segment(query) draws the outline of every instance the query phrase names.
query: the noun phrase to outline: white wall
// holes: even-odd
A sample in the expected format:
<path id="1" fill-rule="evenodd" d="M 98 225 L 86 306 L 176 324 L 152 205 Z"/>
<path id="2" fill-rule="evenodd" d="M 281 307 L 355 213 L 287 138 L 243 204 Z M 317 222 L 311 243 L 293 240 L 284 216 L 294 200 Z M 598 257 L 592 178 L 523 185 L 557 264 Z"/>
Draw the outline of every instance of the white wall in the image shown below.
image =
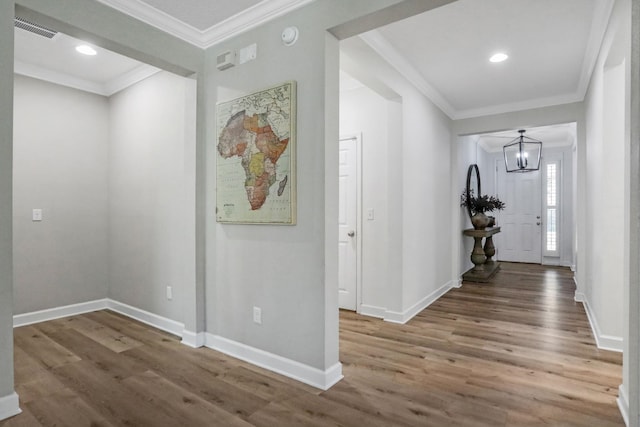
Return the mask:
<path id="1" fill-rule="evenodd" d="M 600 345 L 622 350 L 624 330 L 623 306 L 625 290 L 625 273 L 628 269 L 628 246 L 625 242 L 625 205 L 628 192 L 628 173 L 627 156 L 629 140 L 625 130 L 628 117 L 628 92 L 627 79 L 628 71 L 625 56 L 628 48 L 630 21 L 622 2 L 618 2 L 615 9 L 593 74 L 585 101 L 586 127 L 586 190 L 585 201 L 587 234 L 578 238 L 587 244 L 583 247 L 586 251 L 585 300 Z"/>
<path id="2" fill-rule="evenodd" d="M 388 151 L 395 141 L 390 133 L 389 111 L 397 102 L 389 101 L 366 87 L 340 92 L 340 136 L 362 134 L 362 208 L 365 213 L 361 219 L 363 244 L 362 249 L 362 304 L 366 306 L 364 310 L 371 310 L 371 307 L 385 307 L 390 280 L 389 269 L 389 232 L 388 199 L 389 183 L 388 170 L 389 164 Z M 370 209 L 374 209 L 374 220 L 366 220 L 366 212 Z"/>
<path id="3" fill-rule="evenodd" d="M 211 220 L 207 228 L 207 330 L 218 338 L 265 351 L 322 371 L 338 368 L 337 258 L 335 248 L 337 233 L 338 78 L 337 41 L 325 31 L 335 25 L 334 34 L 344 35 L 355 27 L 340 25 L 355 18 L 356 33 L 384 23 L 383 14 L 374 13 L 384 7 L 397 4 L 395 19 L 403 18 L 405 2 L 383 0 L 346 2 L 331 0 L 311 3 L 306 7 L 228 40 L 207 51 L 207 140 L 215 141 L 215 103 L 229 99 L 232 94 L 247 93 L 292 79 L 298 82 L 297 134 L 298 222 L 294 227 L 217 224 Z M 418 177 L 411 187 L 422 185 L 415 197 L 429 196 L 430 186 L 448 181 L 449 141 L 448 126 L 438 127 L 446 119 L 428 120 L 436 114 L 427 101 L 408 101 L 422 123 L 410 132 L 415 144 L 424 143 L 414 153 L 425 158 L 419 169 L 406 171 Z M 414 214 L 421 221 L 404 242 L 417 242 L 415 255 L 402 269 L 412 275 L 411 282 L 419 281 L 418 287 L 432 286 L 434 272 L 422 270 L 425 259 L 450 258 L 449 215 L 439 215 L 430 205 L 428 212 L 416 212 L 393 223 L 415 221 Z M 227 49 L 237 49 L 258 42 L 258 59 L 226 71 L 215 69 L 215 57 Z M 207 154 L 208 218 L 214 218 L 215 144 L 210 144 Z M 296 44 L 288 49 L 280 41 L 281 29 L 294 23 L 304 31 Z M 432 7 L 437 2 L 426 1 L 407 4 L 412 13 Z M 252 323 L 252 306 L 262 307 L 263 325 Z M 441 248 L 418 241 L 428 233 L 429 239 L 445 242 Z M 451 279 L 448 265 L 439 286 Z M 401 311 L 404 303 L 401 299 L 395 307 Z M 402 129 L 405 140 L 409 139 L 408 129 Z M 441 223 L 434 236 L 434 223 Z M 435 175 L 423 173 L 430 169 Z M 439 256 L 431 256 L 437 249 Z"/>
<path id="4" fill-rule="evenodd" d="M 18 398 L 14 391 L 13 356 L 13 281 L 12 240 L 12 172 L 13 87 L 13 48 L 14 28 L 13 24 L 14 10 L 14 5 L 12 1 L 2 1 L 0 5 L 0 420 L 13 415 L 19 412 Z"/>
<path id="5" fill-rule="evenodd" d="M 452 193 L 457 191 L 450 179 L 451 173 L 450 120 L 407 80 L 362 41 L 358 39 L 349 39 L 341 43 L 341 66 L 350 74 L 389 97 L 393 97 L 394 101 L 387 101 L 387 106 L 401 107 L 401 118 L 388 121 L 389 135 L 386 149 L 373 165 L 363 162 L 363 168 L 373 174 L 382 162 L 386 163 L 380 171 L 388 173 L 386 191 L 374 188 L 387 204 L 388 224 L 388 242 L 385 252 L 390 256 L 388 276 L 391 281 L 386 285 L 385 298 L 378 301 L 380 305 L 363 307 L 363 313 L 377 315 L 391 321 L 405 321 L 433 300 L 435 293 L 444 291 L 458 279 L 451 276 L 453 261 L 451 255 L 454 246 L 450 238 L 453 221 L 449 209 Z M 356 130 L 360 123 L 352 123 L 348 114 L 342 114 L 343 126 Z M 373 250 L 380 250 L 380 243 L 371 241 L 366 235 L 362 237 L 365 246 L 373 244 Z M 400 264 L 394 268 L 392 257 L 399 257 Z M 358 107 L 367 111 L 363 101 Z M 371 116 L 369 120 L 373 122 L 379 116 Z M 379 124 L 370 123 L 369 129 Z"/>
<path id="6" fill-rule="evenodd" d="M 15 75 L 14 127 L 14 313 L 17 314 L 104 298 L 107 294 L 108 220 L 107 152 L 109 132 L 109 110 L 107 98 L 34 79 Z M 32 208 L 43 209 L 43 222 L 32 222 Z"/>
<path id="7" fill-rule="evenodd" d="M 189 134 L 190 115 L 193 111 L 190 80 L 167 72 L 161 72 L 114 95 L 110 100 L 109 189 L 109 298 L 183 323 L 185 314 L 189 309 L 184 298 L 186 290 L 195 286 L 195 186 L 194 171 L 195 141 Z M 173 300 L 167 300 L 166 286 L 172 286 Z"/>

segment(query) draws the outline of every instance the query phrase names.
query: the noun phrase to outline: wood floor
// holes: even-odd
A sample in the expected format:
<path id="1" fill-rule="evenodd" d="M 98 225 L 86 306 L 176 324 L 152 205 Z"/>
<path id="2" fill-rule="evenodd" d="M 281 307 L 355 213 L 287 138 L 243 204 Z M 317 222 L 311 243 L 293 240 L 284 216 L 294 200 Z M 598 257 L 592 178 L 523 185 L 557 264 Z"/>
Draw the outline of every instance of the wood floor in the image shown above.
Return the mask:
<path id="1" fill-rule="evenodd" d="M 492 284 L 465 283 L 462 288 L 452 290 L 404 326 L 392 324 L 346 312 L 341 312 L 341 357 L 345 378 L 326 393 L 207 349 L 192 349 L 180 344 L 177 338 L 109 311 L 96 312 L 15 329 L 15 380 L 24 413 L 0 423 L 2 427 L 31 426 L 452 426 L 624 426 L 615 401 L 621 378 L 621 354 L 596 349 L 583 306 L 573 301 L 574 286 L 571 272 L 565 269 L 505 263 Z"/>

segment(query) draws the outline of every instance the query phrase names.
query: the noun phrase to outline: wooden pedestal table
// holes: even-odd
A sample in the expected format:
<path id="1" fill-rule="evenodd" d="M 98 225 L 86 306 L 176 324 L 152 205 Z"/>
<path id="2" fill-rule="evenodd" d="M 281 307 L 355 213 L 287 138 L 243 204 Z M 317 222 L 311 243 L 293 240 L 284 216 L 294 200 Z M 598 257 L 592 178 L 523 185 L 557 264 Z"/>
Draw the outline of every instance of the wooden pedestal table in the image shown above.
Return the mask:
<path id="1" fill-rule="evenodd" d="M 500 268 L 499 263 L 495 262 L 492 258 L 495 254 L 495 248 L 492 236 L 500 232 L 500 227 L 493 227 L 482 230 L 470 229 L 463 230 L 463 234 L 474 238 L 474 247 L 470 257 L 474 267 L 462 275 L 464 280 L 478 282 L 488 282 Z M 486 239 L 483 246 L 483 239 Z"/>

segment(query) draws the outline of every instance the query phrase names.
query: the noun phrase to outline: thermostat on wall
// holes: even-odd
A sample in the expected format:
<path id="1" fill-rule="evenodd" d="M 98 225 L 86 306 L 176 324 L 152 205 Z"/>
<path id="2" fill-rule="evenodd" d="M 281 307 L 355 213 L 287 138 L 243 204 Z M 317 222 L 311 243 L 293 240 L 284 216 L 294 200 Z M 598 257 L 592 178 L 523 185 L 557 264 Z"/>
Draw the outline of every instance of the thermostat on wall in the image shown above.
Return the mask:
<path id="1" fill-rule="evenodd" d="M 216 65 L 218 70 L 224 70 L 234 66 L 235 64 L 235 52 L 231 51 L 227 51 L 217 56 L 217 65 Z"/>

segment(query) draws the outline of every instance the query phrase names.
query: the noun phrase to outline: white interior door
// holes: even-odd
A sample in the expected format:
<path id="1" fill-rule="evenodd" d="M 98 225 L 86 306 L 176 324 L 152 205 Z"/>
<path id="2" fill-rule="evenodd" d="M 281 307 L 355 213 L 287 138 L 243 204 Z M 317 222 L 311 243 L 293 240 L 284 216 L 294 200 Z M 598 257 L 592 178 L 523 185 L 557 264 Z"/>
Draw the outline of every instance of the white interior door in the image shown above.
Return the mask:
<path id="1" fill-rule="evenodd" d="M 357 138 L 340 139 L 339 154 L 339 240 L 338 244 L 339 264 L 339 304 L 340 308 L 357 311 L 357 240 L 356 236 L 357 224 Z"/>
<path id="2" fill-rule="evenodd" d="M 501 228 L 501 232 L 495 238 L 498 259 L 504 261 L 534 263 L 542 263 L 541 240 L 542 223 L 541 218 L 541 176 L 540 171 L 521 173 L 507 173 L 502 162 L 499 159 L 496 163 L 497 177 L 497 189 L 498 197 L 506 203 L 506 208 L 498 214 L 498 224 Z"/>

